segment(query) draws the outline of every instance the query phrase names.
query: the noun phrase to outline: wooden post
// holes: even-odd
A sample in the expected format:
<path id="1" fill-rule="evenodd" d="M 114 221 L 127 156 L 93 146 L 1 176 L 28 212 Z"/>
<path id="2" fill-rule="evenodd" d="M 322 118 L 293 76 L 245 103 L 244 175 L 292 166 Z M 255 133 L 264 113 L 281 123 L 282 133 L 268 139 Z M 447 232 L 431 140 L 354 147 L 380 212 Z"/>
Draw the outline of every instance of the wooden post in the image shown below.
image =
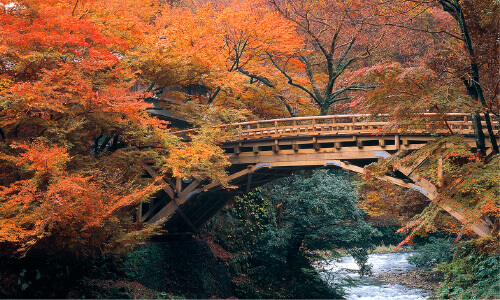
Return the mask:
<path id="1" fill-rule="evenodd" d="M 443 161 L 442 157 L 440 157 L 438 158 L 437 175 L 438 183 L 438 187 L 442 187 L 443 185 Z"/>
<path id="2" fill-rule="evenodd" d="M 399 150 L 400 148 L 400 139 L 399 135 L 395 135 L 395 142 L 396 150 Z"/>
<path id="3" fill-rule="evenodd" d="M 274 145 L 272 146 L 273 150 L 274 153 L 278 153 L 279 149 L 279 147 L 278 140 L 275 139 L 274 141 Z"/>
<path id="4" fill-rule="evenodd" d="M 315 137 L 313 137 L 313 148 L 317 151 L 319 151 L 320 147 L 320 146 L 317 142 L 317 138 Z"/>
<path id="5" fill-rule="evenodd" d="M 140 203 L 137 209 L 136 216 L 136 222 L 142 223 L 142 213 L 143 203 Z"/>

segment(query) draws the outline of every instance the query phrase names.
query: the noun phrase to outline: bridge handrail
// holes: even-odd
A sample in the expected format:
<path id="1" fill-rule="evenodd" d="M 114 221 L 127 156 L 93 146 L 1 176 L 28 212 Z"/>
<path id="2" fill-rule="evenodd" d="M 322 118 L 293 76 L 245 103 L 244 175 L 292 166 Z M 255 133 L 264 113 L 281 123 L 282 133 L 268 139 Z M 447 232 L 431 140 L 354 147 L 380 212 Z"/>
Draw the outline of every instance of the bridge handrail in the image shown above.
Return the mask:
<path id="1" fill-rule="evenodd" d="M 314 133 L 317 128 L 337 126 L 336 130 L 330 129 L 333 132 L 352 132 L 358 130 L 354 126 L 370 126 L 371 128 L 363 129 L 365 133 L 371 131 L 375 132 L 380 131 L 383 126 L 391 124 L 390 120 L 383 120 L 391 116 L 387 114 L 374 115 L 370 114 L 346 114 L 344 115 L 336 115 L 314 116 L 284 118 L 241 122 L 216 126 L 227 131 L 230 129 L 239 129 L 235 137 L 250 136 L 258 137 L 286 135 L 285 130 L 292 130 L 296 131 L 301 129 L 306 130 L 311 129 Z M 468 134 L 473 131 L 472 124 L 469 113 L 450 113 L 442 115 L 437 113 L 423 113 L 418 116 L 428 118 L 439 117 L 434 122 L 442 122 L 443 117 L 448 124 L 459 132 Z M 175 134 L 183 134 L 196 131 L 198 129 L 182 130 L 171 133 Z M 491 115 L 493 123 L 499 123 L 495 115 Z M 382 120 L 371 121 L 365 120 L 369 118 L 381 118 Z M 311 121 L 311 124 L 299 124 L 305 121 Z M 332 120 L 328 123 L 320 123 L 325 120 Z M 448 131 L 443 123 L 444 130 Z M 294 124 L 282 124 L 292 122 Z M 424 123 L 424 130 L 427 129 Z M 352 120 L 345 121 L 348 118 Z M 340 129 L 341 125 L 345 127 Z M 349 129 L 345 126 L 351 126 Z"/>
<path id="2" fill-rule="evenodd" d="M 369 114 L 347 114 L 343 115 L 331 115 L 317 116 L 295 117 L 285 118 L 271 119 L 251 121 L 241 122 L 224 125 L 219 126 L 225 126 L 232 125 L 230 126 L 246 125 L 250 125 L 259 123 L 276 122 L 296 121 L 309 120 L 315 119 L 318 120 L 336 118 L 348 118 L 375 117 L 390 117 L 390 114 L 381 114 L 377 115 Z M 460 117 L 458 116 L 467 117 L 471 115 L 467 113 L 448 113 L 443 116 L 447 116 Z M 438 117 L 442 115 L 436 113 L 424 113 L 419 115 L 425 117 Z"/>

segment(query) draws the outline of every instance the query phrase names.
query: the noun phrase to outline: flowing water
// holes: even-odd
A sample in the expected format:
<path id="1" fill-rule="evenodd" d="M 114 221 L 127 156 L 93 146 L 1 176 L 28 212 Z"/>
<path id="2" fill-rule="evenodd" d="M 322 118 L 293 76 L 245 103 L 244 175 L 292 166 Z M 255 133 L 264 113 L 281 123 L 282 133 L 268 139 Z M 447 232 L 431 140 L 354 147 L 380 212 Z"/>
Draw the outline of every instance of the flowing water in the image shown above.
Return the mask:
<path id="1" fill-rule="evenodd" d="M 391 253 L 373 254 L 369 255 L 368 263 L 372 265 L 373 276 L 360 278 L 359 274 L 354 271 L 359 269 L 352 257 L 343 257 L 340 262 L 333 260 L 320 263 L 316 266 L 325 280 L 339 284 L 350 279 L 355 279 L 354 286 L 345 288 L 347 293 L 346 298 L 351 299 L 427 299 L 432 293 L 429 291 L 397 284 L 390 284 L 376 278 L 374 275 L 384 273 L 398 273 L 407 271 L 416 268 L 407 262 L 406 258 L 413 253 L 406 253 Z"/>

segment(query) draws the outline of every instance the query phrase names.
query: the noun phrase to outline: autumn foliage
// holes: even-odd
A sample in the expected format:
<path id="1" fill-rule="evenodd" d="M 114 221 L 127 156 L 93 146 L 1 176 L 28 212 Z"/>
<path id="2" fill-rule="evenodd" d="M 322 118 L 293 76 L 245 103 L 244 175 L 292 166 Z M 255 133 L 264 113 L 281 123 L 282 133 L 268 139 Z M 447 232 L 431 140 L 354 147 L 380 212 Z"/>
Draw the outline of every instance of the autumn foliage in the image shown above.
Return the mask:
<path id="1" fill-rule="evenodd" d="M 142 231 L 146 236 L 151 230 L 148 226 L 137 232 L 131 216 L 135 206 L 149 197 L 158 187 L 141 179 L 140 161 L 146 158 L 156 160 L 168 172 L 176 172 L 185 157 L 180 149 L 201 148 L 201 152 L 194 150 L 187 156 L 197 161 L 196 165 L 183 167 L 182 176 L 205 176 L 215 179 L 224 179 L 225 157 L 215 145 L 217 140 L 203 140 L 187 145 L 169 133 L 164 122 L 150 117 L 146 111 L 149 106 L 143 99 L 149 95 L 130 92 L 130 86 L 139 78 L 140 70 L 129 62 L 137 42 L 147 37 L 150 27 L 150 20 L 158 10 L 131 10 L 131 5 L 117 1 L 26 1 L 2 1 L 0 5 L 0 127 L 0 245 L 7 250 L 25 252 L 32 247 L 42 247 L 54 250 L 71 250 L 77 253 L 93 253 L 98 250 L 113 250 L 122 242 L 132 243 L 140 241 Z M 155 146 L 147 151 L 133 151 L 138 146 Z M 160 3 L 144 1 L 148 5 L 159 7 Z M 115 150 L 129 146 L 129 151 Z M 109 137 L 104 143 L 102 137 Z"/>
<path id="2" fill-rule="evenodd" d="M 228 159 L 219 147 L 224 135 L 210 125 L 250 119 L 333 113 L 388 113 L 395 125 L 419 123 L 422 112 L 468 112 L 486 117 L 499 112 L 498 49 L 498 9 L 493 1 L 455 1 L 461 10 L 450 9 L 452 1 L 365 1 L 221 0 L 217 1 L 107 0 L 0 0 L 0 247 L 12 252 L 24 252 L 33 247 L 68 249 L 84 253 L 116 249 L 120 243 L 131 243 L 152 232 L 150 227 L 138 228 L 131 217 L 134 207 L 152 195 L 159 186 L 141 178 L 140 161 L 151 160 L 163 176 L 178 176 L 184 178 L 206 178 L 229 185 L 225 171 Z M 461 153 L 435 148 L 430 157 L 444 159 L 447 173 L 445 196 L 456 198 L 470 209 L 470 219 L 486 215 L 498 217 L 493 167 L 497 165 L 497 159 L 488 164 L 457 143 Z M 153 99 L 202 129 L 188 140 L 170 133 L 167 123 L 149 116 L 147 99 Z M 364 205 L 375 213 L 381 212 L 389 197 L 376 197 L 369 190 Z M 176 87 L 201 85 L 205 92 L 195 95 L 179 92 Z M 432 168 L 421 174 L 433 180 Z M 146 88 L 133 92 L 134 85 Z"/>

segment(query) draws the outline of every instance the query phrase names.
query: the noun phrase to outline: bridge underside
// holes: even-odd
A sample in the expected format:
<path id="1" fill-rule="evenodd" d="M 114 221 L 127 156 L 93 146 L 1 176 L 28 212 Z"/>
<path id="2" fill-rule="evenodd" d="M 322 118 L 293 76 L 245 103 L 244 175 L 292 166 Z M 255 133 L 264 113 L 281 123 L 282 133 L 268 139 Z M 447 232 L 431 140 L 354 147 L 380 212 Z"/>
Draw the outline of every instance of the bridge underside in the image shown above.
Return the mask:
<path id="1" fill-rule="evenodd" d="M 227 153 L 232 164 L 228 171 L 230 182 L 236 189 L 226 189 L 218 182 L 209 182 L 205 179 L 197 179 L 190 181 L 174 180 L 176 181 L 164 180 L 161 192 L 155 200 L 140 207 L 137 214 L 137 221 L 153 223 L 165 219 L 165 226 L 169 233 L 180 233 L 195 232 L 212 218 L 227 202 L 237 195 L 281 177 L 289 176 L 300 170 L 323 168 L 338 168 L 363 173 L 365 166 L 380 159 L 389 157 L 400 149 L 412 151 L 420 148 L 439 137 L 426 134 L 411 134 L 406 135 L 394 134 L 383 135 L 361 134 L 352 135 L 324 134 L 291 136 L 228 141 L 222 146 Z M 379 178 L 407 188 L 412 188 L 427 196 L 431 200 L 435 200 L 437 193 L 437 187 L 415 176 L 413 172 L 423 162 L 412 168 L 401 168 L 401 178 L 385 176 Z M 489 233 L 491 225 L 485 220 L 472 227 L 476 233 L 483 236 Z M 442 207 L 459 220 L 463 219 L 465 213 L 446 207 Z M 156 173 L 149 165 L 144 167 L 152 177 L 157 177 Z M 466 141 L 473 147 L 475 143 L 473 136 L 466 136 Z"/>

